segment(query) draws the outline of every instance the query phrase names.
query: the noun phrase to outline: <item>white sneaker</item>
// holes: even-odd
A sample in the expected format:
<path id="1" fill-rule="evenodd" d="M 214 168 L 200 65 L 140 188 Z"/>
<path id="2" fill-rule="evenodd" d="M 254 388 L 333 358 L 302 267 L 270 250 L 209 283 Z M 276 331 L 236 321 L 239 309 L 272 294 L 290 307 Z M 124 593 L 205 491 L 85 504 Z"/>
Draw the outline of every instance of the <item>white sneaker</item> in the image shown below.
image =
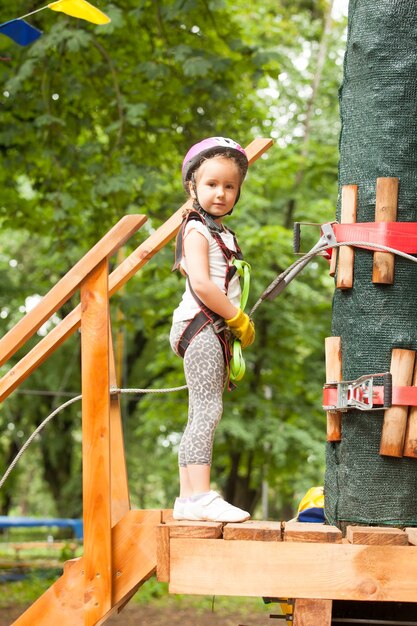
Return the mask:
<path id="1" fill-rule="evenodd" d="M 250 513 L 232 505 L 227 502 L 215 491 L 210 491 L 209 493 L 194 501 L 190 500 L 184 504 L 183 514 L 185 519 L 189 520 L 198 521 L 236 522 L 242 522 L 250 518 Z"/>
<path id="2" fill-rule="evenodd" d="M 182 520 L 186 519 L 184 516 L 184 508 L 186 503 L 179 500 L 177 497 L 174 503 L 173 514 L 173 519 L 178 520 Z"/>

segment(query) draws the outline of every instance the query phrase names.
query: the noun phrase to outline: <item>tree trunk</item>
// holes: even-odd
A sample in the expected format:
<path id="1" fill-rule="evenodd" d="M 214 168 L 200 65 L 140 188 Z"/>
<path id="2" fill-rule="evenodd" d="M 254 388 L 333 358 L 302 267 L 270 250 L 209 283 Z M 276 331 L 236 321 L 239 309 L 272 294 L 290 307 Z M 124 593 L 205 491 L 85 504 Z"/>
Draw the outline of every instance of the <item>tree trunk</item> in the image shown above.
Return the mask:
<path id="1" fill-rule="evenodd" d="M 357 222 L 374 222 L 376 181 L 377 177 L 398 177 L 400 181 L 397 222 L 417 221 L 417 55 L 415 43 L 417 39 L 417 4 L 408 0 L 351 0 L 349 9 L 347 50 L 345 59 L 344 78 L 340 96 L 342 127 L 340 145 L 339 185 L 356 184 L 358 188 Z M 342 527 L 345 523 L 417 525 L 417 460 L 404 457 L 380 456 L 380 445 L 384 413 L 354 410 L 342 415 L 342 442 L 327 444 L 325 490 L 326 518 Z M 366 374 L 389 371 L 392 350 L 396 348 L 417 350 L 417 269 L 415 264 L 396 256 L 394 284 L 376 284 L 372 282 L 373 252 L 355 249 L 354 288 L 343 290 L 337 289 L 334 298 L 332 335 L 341 337 L 343 380 L 351 380 Z"/>

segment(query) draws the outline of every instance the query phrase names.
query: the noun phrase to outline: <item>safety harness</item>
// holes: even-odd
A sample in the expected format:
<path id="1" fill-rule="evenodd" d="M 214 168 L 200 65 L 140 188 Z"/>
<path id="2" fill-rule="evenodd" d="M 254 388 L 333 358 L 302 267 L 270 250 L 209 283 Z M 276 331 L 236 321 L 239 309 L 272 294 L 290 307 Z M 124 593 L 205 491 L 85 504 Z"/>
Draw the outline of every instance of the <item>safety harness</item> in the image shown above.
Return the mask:
<path id="1" fill-rule="evenodd" d="M 232 357 L 232 353 L 230 332 L 222 317 L 207 307 L 198 297 L 193 290 L 187 276 L 188 285 L 191 293 L 199 306 L 200 310 L 188 323 L 177 343 L 178 354 L 183 358 L 188 347 L 196 335 L 209 324 L 212 325 L 221 345 L 229 379 L 230 378 L 230 364 Z M 233 231 L 228 230 L 233 236 L 235 251 L 227 247 L 220 234 L 222 230 L 211 217 L 197 210 L 191 210 L 184 219 L 176 241 L 175 262 L 172 270 L 179 268 L 183 255 L 184 232 L 187 224 L 191 221 L 199 221 L 207 227 L 211 235 L 218 245 L 227 265 L 227 270 L 225 275 L 224 290 L 226 294 L 230 283 L 238 268 L 232 264 L 234 259 L 242 260 L 243 256 Z M 229 389 L 231 388 L 229 380 Z"/>

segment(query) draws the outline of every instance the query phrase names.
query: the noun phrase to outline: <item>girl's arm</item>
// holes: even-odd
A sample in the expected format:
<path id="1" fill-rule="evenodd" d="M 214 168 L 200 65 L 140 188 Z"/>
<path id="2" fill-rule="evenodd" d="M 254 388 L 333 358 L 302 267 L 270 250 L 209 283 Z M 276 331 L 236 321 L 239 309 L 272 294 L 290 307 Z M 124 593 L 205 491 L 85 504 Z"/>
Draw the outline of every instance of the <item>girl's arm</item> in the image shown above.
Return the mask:
<path id="1" fill-rule="evenodd" d="M 210 278 L 208 254 L 209 250 L 209 245 L 207 239 L 200 233 L 194 229 L 189 232 L 184 241 L 184 254 L 187 262 L 188 276 L 193 290 L 200 300 L 210 309 L 225 319 L 230 319 L 235 317 L 238 313 L 239 309 L 233 305 L 224 293 L 214 284 Z"/>

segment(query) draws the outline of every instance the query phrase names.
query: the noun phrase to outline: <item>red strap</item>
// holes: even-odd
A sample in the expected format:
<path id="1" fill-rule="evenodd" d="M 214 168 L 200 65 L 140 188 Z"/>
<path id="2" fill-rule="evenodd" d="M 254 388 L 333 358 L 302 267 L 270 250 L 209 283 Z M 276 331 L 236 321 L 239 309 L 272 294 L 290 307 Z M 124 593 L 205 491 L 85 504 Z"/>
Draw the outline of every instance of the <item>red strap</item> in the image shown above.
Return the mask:
<path id="1" fill-rule="evenodd" d="M 417 387 L 411 386 L 394 386 L 392 390 L 392 405 L 407 406 L 417 406 Z M 323 406 L 337 406 L 337 387 L 329 387 L 323 389 Z M 373 386 L 373 401 L 374 405 L 384 405 L 384 386 Z"/>
<path id="2" fill-rule="evenodd" d="M 332 224 L 336 239 L 338 243 L 359 241 L 364 242 L 374 243 L 397 249 L 406 253 L 417 254 L 417 222 L 370 222 L 368 223 L 338 224 L 336 223 Z M 359 247 L 368 248 L 365 245 Z"/>

